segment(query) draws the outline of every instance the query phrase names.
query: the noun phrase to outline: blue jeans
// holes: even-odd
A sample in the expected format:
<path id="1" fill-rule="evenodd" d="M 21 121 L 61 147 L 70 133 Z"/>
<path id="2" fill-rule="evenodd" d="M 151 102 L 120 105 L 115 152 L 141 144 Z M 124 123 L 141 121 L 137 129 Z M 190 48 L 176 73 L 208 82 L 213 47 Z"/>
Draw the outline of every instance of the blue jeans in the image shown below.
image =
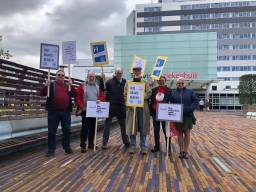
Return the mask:
<path id="1" fill-rule="evenodd" d="M 147 135 L 140 134 L 140 148 L 143 149 L 147 149 L 146 136 Z M 136 148 L 136 135 L 130 135 L 130 147 L 132 148 Z"/>
<path id="2" fill-rule="evenodd" d="M 136 108 L 136 120 L 135 124 L 137 125 L 137 128 L 140 133 L 140 145 L 141 149 L 147 149 L 146 139 L 146 135 L 143 132 L 143 108 Z M 130 147 L 132 148 L 136 148 L 136 135 L 130 135 Z"/>
<path id="3" fill-rule="evenodd" d="M 103 135 L 103 145 L 107 145 L 109 138 L 110 130 L 110 126 L 112 121 L 112 117 L 108 117 L 110 118 L 106 118 L 105 123 Z M 123 144 L 129 144 L 129 139 L 126 133 L 125 124 L 125 118 L 117 117 L 118 119 L 119 125 L 120 125 L 122 141 L 123 141 Z"/>
<path id="4" fill-rule="evenodd" d="M 71 149 L 70 148 L 70 134 L 71 120 L 71 116 L 70 112 L 62 111 L 48 111 L 48 152 L 54 152 L 56 148 L 56 134 L 59 123 L 59 122 L 61 123 L 62 131 L 62 145 L 65 150 Z"/>

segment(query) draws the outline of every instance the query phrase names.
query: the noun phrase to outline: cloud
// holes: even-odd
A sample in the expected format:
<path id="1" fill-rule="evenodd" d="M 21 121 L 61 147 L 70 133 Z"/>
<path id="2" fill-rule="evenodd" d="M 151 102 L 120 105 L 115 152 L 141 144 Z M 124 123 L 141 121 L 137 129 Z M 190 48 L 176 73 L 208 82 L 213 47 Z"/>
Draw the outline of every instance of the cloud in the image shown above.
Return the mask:
<path id="1" fill-rule="evenodd" d="M 140 2 L 133 0 L 69 0 L 71 1 L 57 0 L 53 1 L 47 0 L 18 0 L 7 0 L 9 1 L 1 0 L 0 9 L 0 35 L 3 35 L 4 39 L 0 44 L 4 49 L 9 49 L 13 56 L 12 60 L 17 62 L 39 68 L 40 43 L 49 43 L 61 45 L 62 41 L 77 40 L 77 51 L 78 59 L 90 58 L 91 56 L 89 44 L 92 41 L 97 41 L 106 40 L 110 57 L 113 57 L 113 38 L 117 35 L 125 35 L 125 26 L 126 18 L 131 10 L 131 7 L 135 8 L 134 4 Z M 145 0 L 139 0 L 141 1 L 145 2 Z"/>
<path id="2" fill-rule="evenodd" d="M 20 13 L 25 12 L 29 10 L 37 9 L 43 6 L 49 0 L 0 0 L 0 16 L 3 15 L 11 15 L 15 13 Z"/>

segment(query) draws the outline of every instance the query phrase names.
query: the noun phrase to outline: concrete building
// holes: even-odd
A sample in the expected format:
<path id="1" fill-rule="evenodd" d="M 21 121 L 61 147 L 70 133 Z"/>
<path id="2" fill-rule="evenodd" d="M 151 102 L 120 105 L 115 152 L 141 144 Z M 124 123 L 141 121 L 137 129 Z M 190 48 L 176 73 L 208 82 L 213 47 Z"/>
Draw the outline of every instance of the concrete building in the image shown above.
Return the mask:
<path id="1" fill-rule="evenodd" d="M 256 10 L 256 1 L 234 0 L 210 0 L 206 1 L 172 0 L 163 0 L 158 3 L 136 5 L 134 16 L 134 27 L 135 29 L 133 34 L 129 31 L 128 35 L 144 35 L 177 33 L 206 32 L 217 32 L 217 77 L 221 82 L 209 86 L 208 94 L 213 96 L 216 98 L 212 98 L 211 97 L 214 109 L 241 109 L 237 98 L 238 96 L 238 91 L 237 86 L 239 83 L 239 77 L 245 74 L 256 74 Z M 234 101 L 234 97 L 236 102 L 229 105 L 223 105 L 227 100 L 229 104 Z M 128 22 L 131 22 L 131 18 L 127 17 Z"/>

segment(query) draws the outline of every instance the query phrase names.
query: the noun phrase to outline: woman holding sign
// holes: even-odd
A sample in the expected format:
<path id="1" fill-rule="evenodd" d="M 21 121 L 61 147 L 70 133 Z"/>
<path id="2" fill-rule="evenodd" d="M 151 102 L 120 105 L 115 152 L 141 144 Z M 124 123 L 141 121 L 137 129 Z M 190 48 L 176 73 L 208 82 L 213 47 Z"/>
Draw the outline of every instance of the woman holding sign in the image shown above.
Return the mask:
<path id="1" fill-rule="evenodd" d="M 167 142 L 166 129 L 166 123 L 163 121 L 158 121 L 156 117 L 156 113 L 158 104 L 159 103 L 163 102 L 165 94 L 169 92 L 169 88 L 165 85 L 166 81 L 166 77 L 161 75 L 158 81 L 158 86 L 152 89 L 152 94 L 149 100 L 150 107 L 150 111 L 152 116 L 154 129 L 154 135 L 155 145 L 153 149 L 151 149 L 151 152 L 156 152 L 160 151 L 160 123 L 162 124 L 162 128 L 165 136 L 166 144 Z"/>
<path id="2" fill-rule="evenodd" d="M 190 130 L 192 129 L 193 125 L 193 113 L 196 108 L 197 104 L 197 99 L 195 93 L 191 90 L 186 88 L 185 86 L 185 82 L 184 78 L 178 78 L 176 84 L 177 88 L 176 89 L 171 91 L 169 95 L 166 97 L 165 102 L 169 102 L 174 103 L 183 104 L 183 122 L 181 123 L 175 123 L 176 128 L 178 133 L 178 140 L 180 151 L 179 158 L 189 159 L 188 158 L 188 149 L 190 141 Z"/>
<path id="3" fill-rule="evenodd" d="M 136 145 L 136 138 L 137 132 L 140 132 L 140 140 L 141 154 L 147 154 L 148 150 L 147 144 L 146 141 L 146 136 L 149 134 L 150 130 L 150 114 L 148 104 L 148 100 L 151 95 L 151 91 L 148 85 L 145 81 L 142 80 L 142 68 L 140 67 L 133 67 L 133 72 L 134 76 L 132 80 L 130 82 L 134 82 L 143 83 L 145 84 L 144 94 L 143 92 L 144 98 L 144 105 L 141 107 L 131 107 L 131 105 L 127 105 L 126 114 L 126 132 L 130 137 L 130 151 L 129 149 L 130 154 L 131 154 L 135 153 Z M 127 96 L 132 94 L 128 92 L 129 81 L 125 86 L 124 91 L 124 95 L 126 102 L 128 98 L 129 97 Z"/>

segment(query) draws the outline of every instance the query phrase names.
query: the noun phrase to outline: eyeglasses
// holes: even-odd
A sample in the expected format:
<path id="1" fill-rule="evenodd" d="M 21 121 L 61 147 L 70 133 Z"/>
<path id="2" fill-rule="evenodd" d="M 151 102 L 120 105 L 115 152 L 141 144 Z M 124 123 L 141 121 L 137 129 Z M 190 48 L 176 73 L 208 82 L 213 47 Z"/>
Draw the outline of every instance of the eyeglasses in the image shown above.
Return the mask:
<path id="1" fill-rule="evenodd" d="M 64 76 L 63 74 L 57 74 L 57 76 L 65 77 Z"/>
<path id="2" fill-rule="evenodd" d="M 183 82 L 181 83 L 176 83 L 179 84 L 185 84 Z"/>

